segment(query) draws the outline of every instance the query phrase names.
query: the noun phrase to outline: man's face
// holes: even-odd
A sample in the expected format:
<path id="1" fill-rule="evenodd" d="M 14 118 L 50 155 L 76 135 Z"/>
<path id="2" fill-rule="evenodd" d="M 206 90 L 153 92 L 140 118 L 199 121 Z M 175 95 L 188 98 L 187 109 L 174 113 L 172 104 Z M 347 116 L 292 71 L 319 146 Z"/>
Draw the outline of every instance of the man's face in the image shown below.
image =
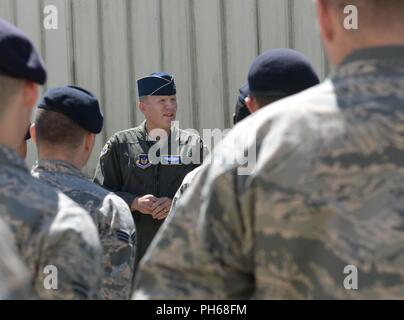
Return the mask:
<path id="1" fill-rule="evenodd" d="M 148 125 L 148 129 L 151 130 L 157 128 L 168 130 L 171 128 L 171 122 L 175 120 L 176 116 L 177 104 L 175 95 L 171 96 L 148 96 L 141 102 L 139 106 L 141 110 L 144 114 Z"/>

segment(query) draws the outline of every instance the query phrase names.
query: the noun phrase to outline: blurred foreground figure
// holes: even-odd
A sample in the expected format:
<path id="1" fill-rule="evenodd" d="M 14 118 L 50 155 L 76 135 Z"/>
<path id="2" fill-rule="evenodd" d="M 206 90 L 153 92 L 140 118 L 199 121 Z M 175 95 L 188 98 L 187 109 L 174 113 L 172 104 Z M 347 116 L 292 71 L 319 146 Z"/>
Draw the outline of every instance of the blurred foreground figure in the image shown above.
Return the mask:
<path id="1" fill-rule="evenodd" d="M 51 299 L 91 299 L 98 298 L 101 276 L 101 248 L 96 228 L 88 212 L 61 193 L 51 188 L 45 183 L 33 178 L 26 167 L 23 160 L 17 153 L 27 133 L 32 109 L 38 98 L 38 84 L 43 85 L 46 79 L 46 71 L 41 58 L 27 36 L 14 26 L 0 19 L 0 216 L 11 229 L 19 254 L 29 270 L 34 298 Z"/>
<path id="2" fill-rule="evenodd" d="M 332 77 L 323 84 L 264 108 L 242 122 L 215 148 L 210 166 L 203 166 L 195 182 L 178 202 L 177 207 L 163 226 L 141 264 L 134 298 L 209 299 L 364 299 L 404 298 L 404 125 L 404 1 L 353 0 L 349 2 L 359 7 L 360 30 L 344 30 L 343 0 L 317 0 L 316 5 L 321 33 L 330 60 L 336 69 Z M 244 165 L 237 160 L 247 151 L 256 155 L 253 173 L 241 175 Z"/>
<path id="3" fill-rule="evenodd" d="M 29 299 L 29 275 L 28 271 L 18 256 L 12 236 L 6 225 L 0 219 L 0 300 Z"/>

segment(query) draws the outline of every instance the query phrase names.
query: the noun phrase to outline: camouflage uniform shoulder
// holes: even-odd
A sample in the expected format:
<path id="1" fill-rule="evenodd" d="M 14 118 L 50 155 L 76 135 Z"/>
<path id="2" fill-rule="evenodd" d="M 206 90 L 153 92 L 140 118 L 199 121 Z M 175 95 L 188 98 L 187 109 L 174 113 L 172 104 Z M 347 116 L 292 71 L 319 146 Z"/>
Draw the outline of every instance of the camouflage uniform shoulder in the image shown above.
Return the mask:
<path id="1" fill-rule="evenodd" d="M 128 206 L 125 201 L 114 193 L 110 192 L 108 192 L 104 198 L 104 202 L 110 203 L 110 205 L 114 207 L 121 216 L 125 216 L 125 221 L 126 220 L 128 220 L 132 221 L 132 218 L 130 210 Z M 133 225 L 133 222 L 130 224 Z"/>
<path id="2" fill-rule="evenodd" d="M 3 177 L 4 186 L 0 186 L 1 192 L 4 197 L 3 204 L 9 213 L 18 211 L 22 214 L 14 214 L 6 215 L 6 218 L 14 221 L 7 221 L 12 225 L 16 223 L 15 227 L 18 235 L 18 224 L 23 224 L 31 230 L 42 224 L 49 219 L 53 219 L 55 215 L 59 210 L 59 192 L 49 186 L 44 182 L 38 180 L 30 176 L 28 172 L 11 168 L 3 168 L 1 173 Z M 24 212 L 29 212 L 29 214 L 24 214 Z"/>
<path id="3" fill-rule="evenodd" d="M 341 112 L 337 107 L 334 90 L 331 81 L 327 81 L 322 84 L 307 90 L 301 93 L 282 100 L 265 107 L 238 123 L 217 146 L 212 160 L 214 167 L 213 172 L 221 172 L 231 170 L 241 166 L 237 161 L 248 150 L 256 150 L 257 161 L 261 159 L 261 152 L 264 159 L 272 152 L 276 152 L 285 147 L 289 150 L 302 151 L 306 147 L 322 140 L 325 142 L 340 137 L 344 130 L 344 122 Z M 270 143 L 272 150 L 263 150 L 263 144 Z"/>
<path id="4" fill-rule="evenodd" d="M 59 209 L 57 214 L 51 226 L 50 231 L 51 235 L 59 230 L 73 230 L 78 233 L 82 234 L 85 241 L 90 245 L 95 247 L 99 244 L 99 240 L 97 231 L 94 223 L 88 211 L 83 208 L 83 207 L 61 192 L 58 192 L 58 205 Z"/>
<path id="5" fill-rule="evenodd" d="M 202 171 L 203 167 L 201 166 L 199 166 L 187 174 L 183 180 L 182 185 L 186 185 L 187 188 L 196 178 L 198 174 Z"/>
<path id="6" fill-rule="evenodd" d="M 88 207 L 87 210 L 92 211 L 95 209 L 99 210 L 103 216 L 104 222 L 114 229 L 122 230 L 129 233 L 129 235 L 133 233 L 135 228 L 130 209 L 124 200 L 115 194 L 94 183 L 85 179 L 81 179 L 83 180 L 80 191 L 80 196 L 84 198 L 93 199 L 96 208 L 92 208 Z M 98 217 L 97 221 L 100 221 L 100 217 Z"/>
<path id="7" fill-rule="evenodd" d="M 0 300 L 17 299 L 29 299 L 29 284 L 30 284 L 28 271 L 23 263 L 20 259 L 17 253 L 12 236 L 6 225 L 0 219 L 0 257 L 1 255 L 0 264 Z"/>
<path id="8" fill-rule="evenodd" d="M 202 171 L 203 167 L 204 166 L 199 166 L 187 174 L 183 180 L 181 185 L 174 196 L 172 202 L 171 210 L 172 212 L 175 208 L 178 201 L 183 195 L 188 188 L 193 182 L 195 180 L 196 180 L 198 174 Z"/>
<path id="9" fill-rule="evenodd" d="M 50 187 L 44 182 L 30 176 L 27 172 L 19 170 L 9 170 L 11 181 L 4 181 L 9 185 L 1 190 L 5 197 L 1 207 L 4 212 L 4 219 L 12 228 L 21 256 L 26 263 L 29 270 L 33 272 L 32 277 L 36 294 L 42 298 L 72 299 L 77 298 L 97 298 L 101 279 L 101 246 L 96 228 L 88 212 L 61 192 Z M 45 276 L 43 269 L 49 265 L 57 267 L 59 278 L 59 290 L 45 290 L 43 285 Z M 76 285 L 79 281 L 85 285 Z M 73 278 L 76 284 L 72 283 Z"/>
<path id="10" fill-rule="evenodd" d="M 125 201 L 115 194 L 111 192 L 106 195 L 103 199 L 102 205 L 99 209 L 104 216 L 104 218 L 108 223 L 109 227 L 117 232 L 118 238 L 122 241 L 132 244 L 136 244 L 136 230 L 135 226 L 130 209 L 129 208 Z M 120 238 L 123 234 L 124 238 Z"/>
<path id="11" fill-rule="evenodd" d="M 131 230 L 134 228 L 134 225 L 129 207 L 123 199 L 114 193 L 109 191 L 101 186 L 90 181 L 82 177 L 81 192 L 86 193 L 87 191 L 91 197 L 98 199 L 100 209 L 104 208 L 103 213 L 112 211 L 117 213 L 119 217 L 120 222 L 123 223 L 122 227 L 126 227 Z"/>
<path id="12" fill-rule="evenodd" d="M 132 221 L 131 213 L 126 203 L 119 197 L 109 191 L 87 179 L 80 170 L 67 162 L 54 160 L 39 160 L 32 169 L 32 175 L 47 182 L 51 186 L 56 188 L 68 196 L 91 213 L 90 214 L 98 227 L 102 224 L 104 228 L 111 225 L 114 221 L 115 226 L 120 228 L 122 223 L 124 228 L 128 228 L 130 232 L 134 230 L 133 221 L 131 226 L 130 221 Z"/>

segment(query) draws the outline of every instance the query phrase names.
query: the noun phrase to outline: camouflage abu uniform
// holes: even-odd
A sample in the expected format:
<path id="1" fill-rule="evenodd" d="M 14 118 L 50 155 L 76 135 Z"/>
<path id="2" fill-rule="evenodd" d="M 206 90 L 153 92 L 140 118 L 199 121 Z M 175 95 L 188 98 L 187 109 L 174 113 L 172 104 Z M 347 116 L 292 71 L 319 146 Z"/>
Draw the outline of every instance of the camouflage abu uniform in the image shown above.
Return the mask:
<path id="1" fill-rule="evenodd" d="M 182 197 L 185 192 L 193 182 L 196 178 L 198 173 L 202 170 L 202 166 L 196 168 L 187 174 L 183 180 L 181 185 L 177 191 L 173 198 L 171 207 L 170 211 L 174 210 L 176 206 L 177 201 Z"/>
<path id="2" fill-rule="evenodd" d="M 81 172 L 81 171 L 70 164 L 62 161 L 50 160 L 40 160 L 32 169 L 31 173 L 35 177 L 45 181 L 53 187 L 58 189 L 89 211 L 98 229 L 99 234 L 104 253 L 103 258 L 103 265 L 105 273 L 101 293 L 101 298 L 106 299 L 129 299 L 132 288 L 136 243 L 136 235 L 135 226 L 129 209 L 125 202 L 120 198 L 88 180 Z"/>
<path id="3" fill-rule="evenodd" d="M 338 68 L 332 78 L 319 86 L 265 108 L 240 123 L 215 150 L 212 166 L 204 166 L 196 181 L 178 202 L 178 207 L 158 234 L 140 268 L 134 298 L 199 298 L 204 299 L 239 298 L 278 299 L 373 298 L 404 298 L 404 90 L 404 47 L 380 47 L 357 51 L 348 57 Z M 245 152 L 236 146 L 251 144 L 254 139 L 257 147 L 255 171 L 249 176 L 238 175 L 238 166 L 234 160 L 235 155 Z M 349 265 L 356 266 L 358 273 L 358 290 L 346 290 L 344 268 Z"/>
<path id="4" fill-rule="evenodd" d="M 29 269 L 34 293 L 41 299 L 97 299 L 102 275 L 101 262 L 101 248 L 99 238 L 94 224 L 87 212 L 63 194 L 51 188 L 45 183 L 31 177 L 23 161 L 16 152 L 0 144 L 0 217 L 10 226 L 15 238 L 17 248 L 23 261 Z M 45 289 L 44 281 L 48 274 L 44 273 L 44 268 L 48 266 L 55 266 L 57 270 L 57 290 Z"/>
<path id="5" fill-rule="evenodd" d="M 0 292 L 0 300 L 21 299 L 29 299 L 29 275 L 28 271 L 18 256 L 11 233 L 0 218 Z"/>

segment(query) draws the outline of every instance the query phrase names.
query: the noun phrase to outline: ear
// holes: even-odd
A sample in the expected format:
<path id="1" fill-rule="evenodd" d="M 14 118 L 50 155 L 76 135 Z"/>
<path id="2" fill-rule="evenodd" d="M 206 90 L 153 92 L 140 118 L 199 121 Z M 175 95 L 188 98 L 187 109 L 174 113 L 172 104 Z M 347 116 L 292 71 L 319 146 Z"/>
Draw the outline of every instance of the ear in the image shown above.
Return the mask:
<path id="1" fill-rule="evenodd" d="M 27 81 L 26 81 L 24 85 L 23 92 L 23 106 L 30 109 L 31 110 L 36 104 L 38 100 L 39 96 L 39 88 L 37 84 L 33 82 Z"/>
<path id="2" fill-rule="evenodd" d="M 91 152 L 95 143 L 95 139 L 96 135 L 93 133 L 88 132 L 85 138 L 84 145 L 86 151 L 90 151 Z"/>
<path id="3" fill-rule="evenodd" d="M 254 101 L 254 98 L 250 96 L 249 96 L 245 98 L 245 102 L 247 109 L 251 112 L 249 113 L 253 113 L 255 112 L 259 109 L 257 105 Z"/>
<path id="4" fill-rule="evenodd" d="M 29 128 L 30 132 L 31 138 L 34 143 L 37 144 L 36 137 L 36 127 L 34 122 L 32 125 L 31 123 L 30 130 Z"/>
<path id="5" fill-rule="evenodd" d="M 327 43 L 333 40 L 335 35 L 335 32 L 333 24 L 333 16 L 331 10 L 333 10 L 333 8 L 331 8 L 332 4 L 330 4 L 329 0 L 315 0 L 318 22 L 321 36 L 322 36 L 324 42 Z"/>
<path id="6" fill-rule="evenodd" d="M 138 104 L 139 109 L 143 114 L 146 110 L 147 106 L 145 102 L 147 98 L 148 97 L 143 97 L 142 100 L 140 100 Z"/>

